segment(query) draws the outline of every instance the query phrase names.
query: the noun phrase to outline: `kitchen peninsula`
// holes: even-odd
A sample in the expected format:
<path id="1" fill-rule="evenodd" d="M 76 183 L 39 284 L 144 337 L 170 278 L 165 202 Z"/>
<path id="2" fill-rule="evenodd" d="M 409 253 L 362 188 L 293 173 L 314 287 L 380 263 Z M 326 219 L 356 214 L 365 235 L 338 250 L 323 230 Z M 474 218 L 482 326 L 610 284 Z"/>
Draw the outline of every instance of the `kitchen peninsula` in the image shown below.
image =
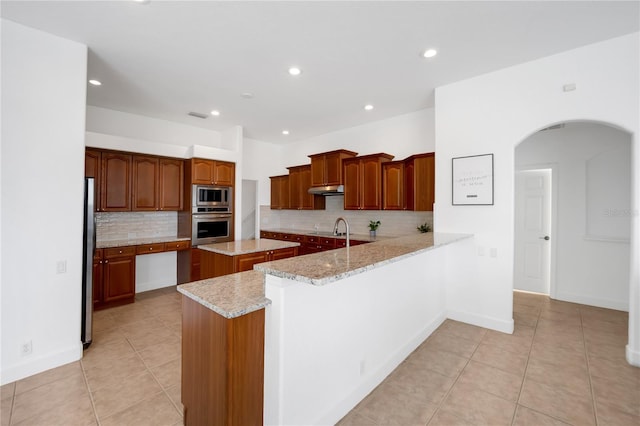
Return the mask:
<path id="1" fill-rule="evenodd" d="M 183 285 L 177 288 L 183 295 L 183 354 L 196 354 L 183 358 L 183 403 L 185 407 L 185 424 L 213 421 L 205 417 L 195 418 L 195 413 L 243 413 L 248 418 L 259 419 L 266 424 L 334 424 L 372 390 L 412 351 L 447 318 L 447 295 L 449 287 L 466 278 L 456 270 L 456 259 L 474 256 L 472 240 L 468 235 L 427 233 L 383 240 L 369 244 L 258 264 L 256 270 Z M 207 401 L 190 394 L 188 389 L 205 384 L 193 383 L 217 376 L 215 383 L 206 384 L 228 390 Z M 246 303 L 247 314 L 230 318 L 223 307 L 230 297 L 234 300 L 234 312 L 240 312 Z M 242 372 L 228 366 L 235 365 L 225 357 L 241 356 L 245 363 L 252 360 Z M 206 348 L 215 341 L 229 349 L 223 355 L 207 354 Z M 227 372 L 218 376 L 208 374 L 216 369 Z M 202 408 L 214 404 L 223 404 L 215 408 Z M 264 293 L 259 292 L 259 283 L 263 283 Z M 255 368 L 261 368 L 265 375 L 258 374 Z M 247 301 L 242 301 L 242 294 L 248 294 Z M 264 405 L 257 404 L 263 394 Z"/>

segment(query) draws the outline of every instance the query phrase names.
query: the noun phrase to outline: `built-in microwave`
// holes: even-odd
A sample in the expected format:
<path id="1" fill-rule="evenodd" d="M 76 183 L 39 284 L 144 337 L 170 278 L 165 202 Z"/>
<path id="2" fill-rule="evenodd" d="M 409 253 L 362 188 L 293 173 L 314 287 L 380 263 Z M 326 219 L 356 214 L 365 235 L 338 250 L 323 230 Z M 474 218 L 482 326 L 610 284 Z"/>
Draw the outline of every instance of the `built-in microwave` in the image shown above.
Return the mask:
<path id="1" fill-rule="evenodd" d="M 205 185 L 193 185 L 192 194 L 192 213 L 205 213 L 209 212 L 232 213 L 232 187 L 225 187 Z"/>
<path id="2" fill-rule="evenodd" d="M 192 246 L 231 241 L 231 234 L 233 223 L 233 219 L 232 214 L 192 214 Z"/>

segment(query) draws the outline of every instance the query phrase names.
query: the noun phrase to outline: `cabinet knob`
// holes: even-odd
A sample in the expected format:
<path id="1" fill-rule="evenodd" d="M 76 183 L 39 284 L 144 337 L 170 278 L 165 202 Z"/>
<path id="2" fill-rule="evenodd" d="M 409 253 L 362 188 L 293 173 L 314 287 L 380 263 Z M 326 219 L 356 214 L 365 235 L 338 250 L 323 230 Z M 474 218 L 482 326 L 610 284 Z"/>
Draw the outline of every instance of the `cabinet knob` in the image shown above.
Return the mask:
<path id="1" fill-rule="evenodd" d="M 105 260 L 104 262 L 105 264 L 108 263 L 108 260 Z"/>
<path id="2" fill-rule="evenodd" d="M 151 251 L 154 249 L 151 247 L 148 249 Z"/>
<path id="3" fill-rule="evenodd" d="M 122 254 L 124 252 L 121 250 L 119 250 L 119 254 Z"/>

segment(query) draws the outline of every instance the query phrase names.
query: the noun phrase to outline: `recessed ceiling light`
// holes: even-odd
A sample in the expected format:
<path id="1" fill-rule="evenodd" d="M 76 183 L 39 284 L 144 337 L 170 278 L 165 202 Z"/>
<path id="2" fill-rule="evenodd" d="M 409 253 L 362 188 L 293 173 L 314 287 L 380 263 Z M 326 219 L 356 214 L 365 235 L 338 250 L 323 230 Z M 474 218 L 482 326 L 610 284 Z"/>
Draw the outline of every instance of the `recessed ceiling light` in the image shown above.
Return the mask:
<path id="1" fill-rule="evenodd" d="M 300 68 L 296 67 L 290 67 L 288 71 L 290 75 L 295 76 L 301 75 L 302 71 Z"/>
<path id="2" fill-rule="evenodd" d="M 220 114 L 221 113 L 217 110 L 212 110 L 211 113 L 211 115 L 215 116 L 219 116 Z"/>
<path id="3" fill-rule="evenodd" d="M 370 111 L 374 109 L 374 106 L 370 104 L 368 104 L 364 106 L 364 108 L 366 111 Z"/>
<path id="4" fill-rule="evenodd" d="M 437 50 L 433 49 L 428 49 L 423 53 L 423 57 L 427 58 L 431 58 L 437 55 Z"/>
<path id="5" fill-rule="evenodd" d="M 289 133 L 289 130 L 283 130 L 282 133 L 284 135 L 289 135 L 290 131 Z"/>
<path id="6" fill-rule="evenodd" d="M 241 94 L 241 97 L 245 99 L 250 99 L 254 98 L 254 97 L 253 93 L 247 92 Z"/>
<path id="7" fill-rule="evenodd" d="M 142 4 L 147 4 L 151 1 L 149 0 L 133 0 L 134 2 Z"/>
<path id="8" fill-rule="evenodd" d="M 92 80 L 89 80 L 89 83 L 95 86 L 100 86 L 102 83 L 99 81 L 94 79 L 90 79 Z"/>

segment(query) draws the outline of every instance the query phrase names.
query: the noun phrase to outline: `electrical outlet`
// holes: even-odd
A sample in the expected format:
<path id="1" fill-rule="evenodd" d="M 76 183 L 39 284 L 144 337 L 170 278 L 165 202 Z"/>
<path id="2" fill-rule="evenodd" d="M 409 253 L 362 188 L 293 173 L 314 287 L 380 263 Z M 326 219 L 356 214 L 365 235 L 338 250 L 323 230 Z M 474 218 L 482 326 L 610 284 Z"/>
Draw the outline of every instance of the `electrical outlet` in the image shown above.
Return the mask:
<path id="1" fill-rule="evenodd" d="M 496 258 L 497 256 L 497 248 L 491 248 L 490 251 L 490 257 L 492 258 Z"/>
<path id="2" fill-rule="evenodd" d="M 59 274 L 66 273 L 67 271 L 67 262 L 66 260 L 62 260 L 57 262 L 57 273 Z"/>
<path id="3" fill-rule="evenodd" d="M 28 355 L 32 353 L 32 341 L 30 340 L 21 345 L 21 355 L 23 356 Z"/>
<path id="4" fill-rule="evenodd" d="M 485 256 L 485 248 L 483 246 L 479 246 L 478 249 L 478 256 Z"/>

